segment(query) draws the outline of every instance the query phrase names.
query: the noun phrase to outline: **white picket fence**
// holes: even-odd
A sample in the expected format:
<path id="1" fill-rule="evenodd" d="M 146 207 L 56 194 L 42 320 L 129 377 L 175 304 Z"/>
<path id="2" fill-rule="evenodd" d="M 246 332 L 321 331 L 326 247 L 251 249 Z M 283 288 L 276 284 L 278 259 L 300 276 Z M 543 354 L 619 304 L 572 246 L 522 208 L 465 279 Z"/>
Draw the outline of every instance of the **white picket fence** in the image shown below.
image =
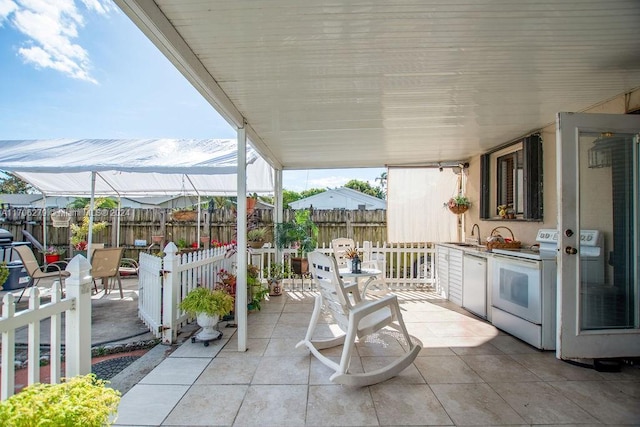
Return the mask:
<path id="1" fill-rule="evenodd" d="M 42 304 L 38 287 L 30 288 L 28 309 L 15 313 L 14 296 L 9 293 L 4 296 L 2 304 L 2 316 L 0 320 L 0 331 L 2 335 L 0 393 L 2 401 L 14 394 L 15 384 L 15 334 L 17 329 L 28 327 L 28 385 L 40 382 L 40 322 L 50 318 L 50 382 L 54 384 L 61 382 L 62 334 L 62 313 L 65 314 L 64 346 L 65 364 L 65 378 L 91 373 L 91 287 L 90 264 L 83 256 L 77 255 L 68 265 L 66 269 L 72 275 L 65 280 L 65 298 L 61 298 L 61 288 L 58 282 L 53 283 L 50 303 Z"/>
<path id="2" fill-rule="evenodd" d="M 180 330 L 190 318 L 179 309 L 179 304 L 189 291 L 198 286 L 213 288 L 218 281 L 221 268 L 235 273 L 235 256 L 227 256 L 231 247 L 224 247 L 203 250 L 182 255 L 177 255 L 178 248 L 171 242 L 164 250 L 165 258 L 145 253 L 140 254 L 139 285 L 139 316 L 154 334 L 167 344 L 174 343 Z M 370 241 L 356 246 L 363 255 L 363 261 L 376 260 L 390 289 L 395 290 L 410 290 L 431 289 L 434 283 L 433 274 L 435 257 L 433 248 L 428 245 L 412 243 L 373 245 Z M 249 263 L 259 267 L 261 274 L 275 261 L 275 249 L 271 248 L 249 249 Z M 284 288 L 291 291 L 313 289 L 312 282 L 309 276 L 294 276 L 283 281 Z M 285 262 L 290 262 L 291 257 L 295 255 L 295 250 L 284 249 Z M 322 247 L 317 249 L 323 253 L 332 254 L 332 248 Z"/>

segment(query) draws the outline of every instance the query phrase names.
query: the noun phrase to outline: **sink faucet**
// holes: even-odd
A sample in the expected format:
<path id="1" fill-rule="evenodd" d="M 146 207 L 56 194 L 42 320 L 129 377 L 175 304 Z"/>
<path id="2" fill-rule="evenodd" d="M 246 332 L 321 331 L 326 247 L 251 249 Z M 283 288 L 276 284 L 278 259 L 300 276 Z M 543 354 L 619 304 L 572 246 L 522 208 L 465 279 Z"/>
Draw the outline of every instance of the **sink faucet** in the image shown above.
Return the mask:
<path id="1" fill-rule="evenodd" d="M 474 236 L 474 231 L 477 227 L 477 242 L 479 246 L 481 243 L 481 239 L 479 225 L 476 223 L 474 223 L 471 230 L 471 236 Z"/>

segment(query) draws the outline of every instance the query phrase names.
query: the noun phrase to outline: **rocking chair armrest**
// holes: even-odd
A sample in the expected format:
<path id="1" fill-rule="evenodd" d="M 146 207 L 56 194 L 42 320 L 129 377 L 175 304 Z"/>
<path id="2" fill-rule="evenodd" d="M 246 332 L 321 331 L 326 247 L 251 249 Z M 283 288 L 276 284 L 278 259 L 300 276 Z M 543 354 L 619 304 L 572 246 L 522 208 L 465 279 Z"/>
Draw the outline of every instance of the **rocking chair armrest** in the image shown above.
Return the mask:
<path id="1" fill-rule="evenodd" d="M 359 319 L 383 308 L 384 307 L 389 306 L 392 312 L 397 312 L 398 307 L 397 296 L 392 294 L 390 294 L 376 300 L 367 300 L 357 304 L 351 309 L 350 313 L 354 318 Z"/>

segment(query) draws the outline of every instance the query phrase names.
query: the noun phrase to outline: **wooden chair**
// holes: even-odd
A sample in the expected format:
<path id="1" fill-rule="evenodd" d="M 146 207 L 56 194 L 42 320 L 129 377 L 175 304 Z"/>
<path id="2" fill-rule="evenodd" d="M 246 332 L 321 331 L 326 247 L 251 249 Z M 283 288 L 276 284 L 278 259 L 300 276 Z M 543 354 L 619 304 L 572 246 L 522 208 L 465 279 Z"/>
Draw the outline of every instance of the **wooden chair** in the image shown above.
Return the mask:
<path id="1" fill-rule="evenodd" d="M 339 277 L 337 260 L 333 257 L 314 251 L 308 255 L 310 272 L 319 292 L 316 297 L 314 309 L 305 338 L 296 345 L 297 348 L 305 345 L 318 360 L 335 371 L 330 378 L 332 382 L 352 386 L 366 386 L 384 381 L 396 375 L 410 365 L 419 353 L 421 346 L 413 343 L 404 324 L 396 296 L 391 294 L 382 297 L 376 300 L 361 301 L 356 284 L 345 285 Z M 355 349 L 356 339 L 374 333 L 387 326 L 393 327 L 401 333 L 409 350 L 384 367 L 370 372 L 362 373 L 353 373 L 349 371 L 351 357 Z M 326 339 L 312 339 L 323 310 L 330 313 L 338 325 L 345 332 L 342 336 Z M 339 364 L 322 354 L 320 350 L 342 345 L 343 348 Z"/>
<path id="2" fill-rule="evenodd" d="M 117 280 L 121 298 L 123 298 L 123 291 L 120 273 L 120 269 L 124 248 L 120 247 L 114 248 L 99 248 L 94 250 L 91 259 L 91 273 L 94 283 L 94 287 L 97 293 L 97 279 L 102 279 L 105 295 L 109 293 L 109 283 L 110 279 Z"/>
<path id="3" fill-rule="evenodd" d="M 28 286 L 34 286 L 38 283 L 40 279 L 47 278 L 58 278 L 62 290 L 64 287 L 64 279 L 70 276 L 69 272 L 61 269 L 59 265 L 54 264 L 44 265 L 40 266 L 31 248 L 26 245 L 20 245 L 12 248 L 19 256 L 22 262 L 24 268 L 31 280 L 23 290 L 18 300 L 19 303 Z"/>

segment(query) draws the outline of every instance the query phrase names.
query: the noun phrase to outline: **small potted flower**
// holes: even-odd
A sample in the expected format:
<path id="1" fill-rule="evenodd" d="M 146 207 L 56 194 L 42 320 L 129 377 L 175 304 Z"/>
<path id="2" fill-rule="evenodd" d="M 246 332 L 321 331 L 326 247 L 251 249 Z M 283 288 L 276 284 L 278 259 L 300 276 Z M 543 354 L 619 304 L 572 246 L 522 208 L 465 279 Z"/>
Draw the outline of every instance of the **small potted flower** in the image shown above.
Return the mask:
<path id="1" fill-rule="evenodd" d="M 266 279 L 268 283 L 269 289 L 269 296 L 278 296 L 282 295 L 283 291 L 282 280 L 291 276 L 291 271 L 288 264 L 278 263 L 271 263 L 269 266 L 264 268 L 263 274 Z"/>
<path id="2" fill-rule="evenodd" d="M 65 254 L 65 249 L 63 248 L 58 247 L 54 246 L 49 246 L 45 249 L 44 253 L 45 263 L 48 264 L 54 263 L 60 261 L 61 256 Z"/>

